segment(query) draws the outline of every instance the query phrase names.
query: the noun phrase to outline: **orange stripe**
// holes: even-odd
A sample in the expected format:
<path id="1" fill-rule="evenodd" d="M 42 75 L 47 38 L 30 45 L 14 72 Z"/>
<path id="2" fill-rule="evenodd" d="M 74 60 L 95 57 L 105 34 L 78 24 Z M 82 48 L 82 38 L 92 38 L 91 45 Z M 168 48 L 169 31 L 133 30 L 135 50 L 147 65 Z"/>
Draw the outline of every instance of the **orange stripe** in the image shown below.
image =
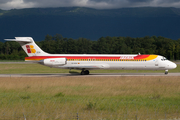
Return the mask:
<path id="1" fill-rule="evenodd" d="M 101 60 L 105 60 L 103 59 L 110 60 L 119 60 L 122 56 L 115 57 L 111 57 L 107 56 L 106 58 L 106 56 L 104 57 L 90 56 L 33 56 L 31 57 L 25 57 L 25 60 L 35 60 L 35 61 L 51 58 L 60 58 L 75 59 L 81 59 L 79 60 L 85 59 L 89 59 L 94 60 L 92 59 Z M 133 57 L 135 61 L 136 60 L 150 60 L 154 59 L 159 55 L 138 55 Z M 132 59 L 121 59 L 124 60 L 133 60 L 132 57 L 129 57 L 130 58 Z M 122 58 L 129 58 L 128 57 L 128 56 L 126 57 L 126 56 Z"/>

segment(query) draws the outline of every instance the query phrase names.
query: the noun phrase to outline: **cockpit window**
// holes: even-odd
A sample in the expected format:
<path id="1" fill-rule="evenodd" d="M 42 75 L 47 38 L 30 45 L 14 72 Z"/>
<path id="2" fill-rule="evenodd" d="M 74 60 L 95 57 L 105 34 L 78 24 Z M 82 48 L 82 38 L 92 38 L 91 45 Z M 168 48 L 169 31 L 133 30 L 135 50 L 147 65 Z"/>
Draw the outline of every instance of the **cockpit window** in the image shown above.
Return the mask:
<path id="1" fill-rule="evenodd" d="M 167 60 L 164 56 L 161 60 L 163 61 Z"/>

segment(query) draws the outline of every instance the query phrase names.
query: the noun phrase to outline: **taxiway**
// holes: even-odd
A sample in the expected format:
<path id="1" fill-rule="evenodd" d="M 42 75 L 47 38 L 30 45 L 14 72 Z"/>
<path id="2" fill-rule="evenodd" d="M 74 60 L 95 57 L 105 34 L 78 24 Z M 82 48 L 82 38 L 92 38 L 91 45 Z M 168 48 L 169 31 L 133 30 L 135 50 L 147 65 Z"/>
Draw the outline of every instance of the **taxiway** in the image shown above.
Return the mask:
<path id="1" fill-rule="evenodd" d="M 112 76 L 180 76 L 180 73 L 170 73 L 167 75 L 166 75 L 163 73 L 92 73 L 88 75 L 81 75 L 78 73 L 65 73 L 55 74 L 49 73 L 51 74 L 0 74 L 0 77 L 61 77 L 65 76 L 70 77 L 99 77 L 110 76 L 114 77 Z"/>

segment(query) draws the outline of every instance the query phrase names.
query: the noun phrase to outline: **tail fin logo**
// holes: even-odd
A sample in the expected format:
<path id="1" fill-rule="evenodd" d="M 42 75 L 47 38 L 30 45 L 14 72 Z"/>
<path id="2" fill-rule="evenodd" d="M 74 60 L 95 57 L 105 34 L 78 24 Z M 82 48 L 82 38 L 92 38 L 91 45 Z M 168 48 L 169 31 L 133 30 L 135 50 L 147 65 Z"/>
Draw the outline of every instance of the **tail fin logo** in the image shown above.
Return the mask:
<path id="1" fill-rule="evenodd" d="M 29 53 L 36 53 L 36 50 L 35 50 L 33 45 L 26 45 L 27 51 Z"/>

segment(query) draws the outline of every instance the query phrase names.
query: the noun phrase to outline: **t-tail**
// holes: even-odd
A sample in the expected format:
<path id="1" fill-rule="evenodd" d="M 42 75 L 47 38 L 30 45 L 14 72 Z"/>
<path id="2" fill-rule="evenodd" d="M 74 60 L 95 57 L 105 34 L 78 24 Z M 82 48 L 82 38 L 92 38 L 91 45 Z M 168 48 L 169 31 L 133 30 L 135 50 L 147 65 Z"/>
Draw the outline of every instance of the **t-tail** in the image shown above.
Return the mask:
<path id="1" fill-rule="evenodd" d="M 4 39 L 7 41 L 14 41 L 18 42 L 29 57 L 34 56 L 45 56 L 49 55 L 49 54 L 45 52 L 40 48 L 37 46 L 32 37 L 15 37 L 15 39 Z"/>

